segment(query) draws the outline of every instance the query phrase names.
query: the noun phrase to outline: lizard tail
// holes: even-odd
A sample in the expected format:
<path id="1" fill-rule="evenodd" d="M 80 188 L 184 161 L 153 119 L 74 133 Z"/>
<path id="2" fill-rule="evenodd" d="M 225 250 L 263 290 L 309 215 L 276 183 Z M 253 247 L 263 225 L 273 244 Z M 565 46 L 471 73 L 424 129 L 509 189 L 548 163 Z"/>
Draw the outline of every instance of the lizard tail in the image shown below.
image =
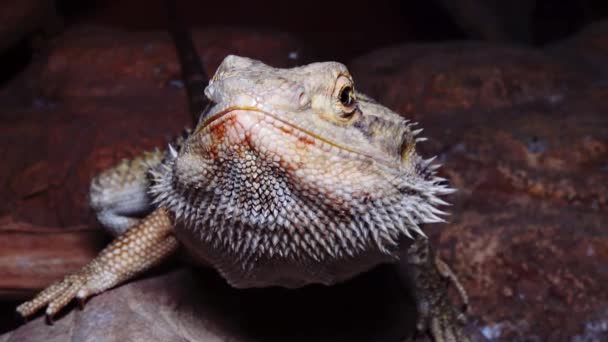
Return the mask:
<path id="1" fill-rule="evenodd" d="M 209 103 L 207 99 L 203 94 L 204 90 L 208 83 L 209 79 L 203 68 L 202 60 L 198 54 L 192 38 L 191 31 L 186 28 L 177 17 L 176 1 L 166 0 L 165 3 L 167 9 L 169 32 L 174 43 L 180 64 L 182 77 L 188 98 L 189 109 L 194 125 L 196 125 L 201 115 Z"/>

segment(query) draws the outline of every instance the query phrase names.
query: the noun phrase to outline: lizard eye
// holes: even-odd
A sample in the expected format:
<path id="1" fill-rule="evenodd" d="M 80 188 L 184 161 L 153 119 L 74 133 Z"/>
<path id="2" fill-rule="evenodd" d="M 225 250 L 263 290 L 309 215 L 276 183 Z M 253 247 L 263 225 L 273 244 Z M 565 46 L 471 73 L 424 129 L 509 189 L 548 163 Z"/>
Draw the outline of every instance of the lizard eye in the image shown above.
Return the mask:
<path id="1" fill-rule="evenodd" d="M 342 105 L 346 107 L 351 107 L 354 102 L 354 94 L 353 90 L 351 86 L 346 86 L 340 91 L 339 98 L 339 99 Z"/>
<path id="2" fill-rule="evenodd" d="M 357 102 L 352 80 L 349 76 L 341 75 L 338 79 L 335 87 L 336 91 L 334 96 L 340 108 L 338 109 L 340 113 L 339 115 L 344 119 L 348 119 L 352 117 L 355 112 L 357 108 L 356 104 Z"/>

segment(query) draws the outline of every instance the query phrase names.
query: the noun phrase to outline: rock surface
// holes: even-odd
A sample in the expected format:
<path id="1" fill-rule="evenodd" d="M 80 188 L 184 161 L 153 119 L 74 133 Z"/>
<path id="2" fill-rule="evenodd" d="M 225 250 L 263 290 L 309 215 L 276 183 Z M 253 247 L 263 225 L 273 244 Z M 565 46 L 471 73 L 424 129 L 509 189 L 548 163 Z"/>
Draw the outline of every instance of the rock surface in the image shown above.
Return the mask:
<path id="1" fill-rule="evenodd" d="M 398 46 L 377 51 L 348 63 L 359 88 L 407 117 L 420 122 L 430 140 L 419 146 L 425 155 L 438 154 L 443 173 L 460 192 L 453 194 L 450 223 L 426 227 L 444 257 L 461 277 L 472 301 L 471 330 L 475 340 L 552 340 L 592 341 L 608 339 L 608 207 L 608 82 L 598 66 L 608 65 L 606 31 L 595 29 L 543 51 L 472 43 Z M 58 276 L 87 259 L 103 239 L 101 235 L 71 256 L 59 253 L 71 244 L 44 245 L 62 266 L 42 277 L 30 271 L 36 255 L 28 245 L 40 228 L 49 234 L 95 228 L 84 199 L 89 178 L 99 169 L 165 141 L 188 122 L 185 98 L 179 85 L 176 60 L 165 35 L 89 33 L 73 32 L 62 45 L 63 54 L 53 50 L 43 70 L 37 95 L 28 100 L 13 89 L 0 90 L 0 98 L 7 98 L 13 107 L 4 110 L 0 150 L 8 167 L 0 169 L 4 202 L 0 204 L 0 232 L 15 231 L 23 247 L 0 249 L 2 254 L 0 269 L 17 271 L 14 260 L 25 257 L 22 273 L 33 278 L 23 290 L 42 286 L 52 274 Z M 228 288 L 213 272 L 184 270 L 126 285 L 92 299 L 83 311 L 71 312 L 49 329 L 39 318 L 2 337 L 5 341 L 75 339 L 85 335 L 120 339 L 171 340 L 278 340 L 297 335 L 303 340 L 392 340 L 405 332 L 412 312 L 394 281 L 374 273 L 360 281 L 363 288 L 349 283 L 335 289 L 315 288 L 293 292 L 277 289 L 241 292 Z M 227 50 L 263 59 L 273 65 L 288 65 L 287 53 L 298 46 L 283 35 L 253 38 L 244 32 L 228 35 L 243 46 L 211 39 L 208 46 L 231 46 L 207 58 L 210 74 Z M 369 282 L 379 281 L 390 288 L 370 291 Z M 271 54 L 258 39 L 277 49 Z M 9 294 L 8 287 L 0 278 L 0 289 Z M 87 43 L 86 33 L 100 41 Z M 115 44 L 105 34 L 120 39 Z M 13 290 L 21 280 L 10 284 Z"/>

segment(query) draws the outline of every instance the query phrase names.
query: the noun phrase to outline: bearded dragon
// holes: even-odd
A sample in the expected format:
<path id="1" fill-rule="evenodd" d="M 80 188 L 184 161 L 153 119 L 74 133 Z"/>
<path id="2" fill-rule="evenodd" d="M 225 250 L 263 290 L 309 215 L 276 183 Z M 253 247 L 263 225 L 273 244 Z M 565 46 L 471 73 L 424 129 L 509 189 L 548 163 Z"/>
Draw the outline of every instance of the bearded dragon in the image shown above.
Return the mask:
<path id="1" fill-rule="evenodd" d="M 316 283 L 329 285 L 344 281 L 383 263 L 397 263 L 400 259 L 410 264 L 419 314 L 417 329 L 430 334 L 435 341 L 454 341 L 467 340 L 458 324 L 459 313 L 447 298 L 448 279 L 455 285 L 466 305 L 467 299 L 464 290 L 448 267 L 435 256 L 421 227 L 425 223 L 442 221 L 440 206 L 448 204 L 440 197 L 454 191 L 436 173 L 437 165 L 417 154 L 415 144 L 423 139 L 414 124 L 356 90 L 352 76 L 344 65 L 336 62 L 315 63 L 289 69 L 274 68 L 255 60 L 231 55 L 225 58 L 204 92 L 210 104 L 193 130 L 177 140 L 164 151 L 149 152 L 105 171 L 93 179 L 90 188 L 90 202 L 100 222 L 117 237 L 90 264 L 50 286 L 31 300 L 19 306 L 17 311 L 26 318 L 45 306 L 49 320 L 73 299 L 84 300 L 124 282 L 161 261 L 178 249 L 183 249 L 195 260 L 216 269 L 230 285 L 239 288 L 278 286 L 294 288 Z"/>

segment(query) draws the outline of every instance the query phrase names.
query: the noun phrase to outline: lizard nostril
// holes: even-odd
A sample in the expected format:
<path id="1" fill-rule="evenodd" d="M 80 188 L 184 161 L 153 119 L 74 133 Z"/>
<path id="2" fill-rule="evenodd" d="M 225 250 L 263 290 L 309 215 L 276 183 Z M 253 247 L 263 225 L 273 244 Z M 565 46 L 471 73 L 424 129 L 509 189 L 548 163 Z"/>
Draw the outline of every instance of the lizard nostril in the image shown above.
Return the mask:
<path id="1" fill-rule="evenodd" d="M 305 92 L 306 91 L 300 91 L 298 99 L 299 104 L 300 108 L 302 108 L 308 105 L 309 101 L 309 98 Z"/>

